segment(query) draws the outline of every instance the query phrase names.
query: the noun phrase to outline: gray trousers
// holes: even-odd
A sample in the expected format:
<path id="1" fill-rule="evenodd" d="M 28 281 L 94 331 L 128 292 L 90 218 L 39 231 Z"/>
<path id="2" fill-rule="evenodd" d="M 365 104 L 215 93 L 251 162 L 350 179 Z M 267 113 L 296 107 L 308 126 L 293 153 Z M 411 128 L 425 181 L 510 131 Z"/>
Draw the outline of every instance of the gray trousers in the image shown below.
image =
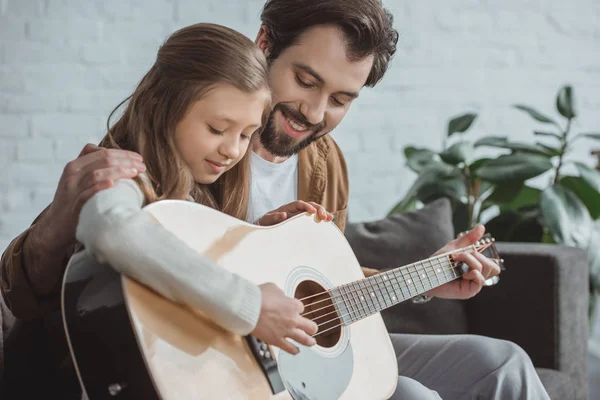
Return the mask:
<path id="1" fill-rule="evenodd" d="M 399 375 L 397 388 L 390 400 L 433 400 L 474 399 L 528 400 L 549 399 L 529 357 L 522 348 L 512 342 L 473 335 L 424 335 L 392 334 L 391 338 L 398 361 Z"/>

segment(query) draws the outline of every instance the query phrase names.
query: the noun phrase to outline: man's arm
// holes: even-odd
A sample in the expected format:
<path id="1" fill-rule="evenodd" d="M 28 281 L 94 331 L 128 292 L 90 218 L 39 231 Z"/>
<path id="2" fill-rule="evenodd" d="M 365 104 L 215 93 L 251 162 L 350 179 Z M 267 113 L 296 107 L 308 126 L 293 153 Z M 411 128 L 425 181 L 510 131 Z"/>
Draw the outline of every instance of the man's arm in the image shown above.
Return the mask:
<path id="1" fill-rule="evenodd" d="M 88 143 L 76 159 L 67 164 L 60 179 L 53 202 L 36 219 L 28 229 L 12 241 L 2 256 L 0 267 L 0 285 L 6 303 L 16 317 L 23 319 L 34 318 L 58 307 L 61 278 L 67 263 L 76 248 L 75 230 L 82 205 L 96 192 L 113 186 L 118 179 L 134 177 L 145 169 L 141 156 L 129 151 L 103 149 Z"/>

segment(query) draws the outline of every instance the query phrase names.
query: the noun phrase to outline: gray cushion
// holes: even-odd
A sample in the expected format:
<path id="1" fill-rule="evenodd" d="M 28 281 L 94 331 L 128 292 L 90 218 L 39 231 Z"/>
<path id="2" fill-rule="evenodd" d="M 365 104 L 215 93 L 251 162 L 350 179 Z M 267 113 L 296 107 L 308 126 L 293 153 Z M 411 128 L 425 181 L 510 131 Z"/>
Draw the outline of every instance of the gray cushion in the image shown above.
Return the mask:
<path id="1" fill-rule="evenodd" d="M 543 368 L 536 368 L 536 370 L 544 387 L 548 393 L 551 400 L 576 400 L 573 384 L 573 379 L 565 373 L 556 370 Z"/>
<path id="2" fill-rule="evenodd" d="M 422 209 L 393 215 L 377 221 L 348 224 L 345 234 L 361 265 L 367 267 L 381 270 L 404 265 L 427 258 L 454 238 L 452 219 L 452 209 L 448 199 L 442 198 L 429 203 Z M 467 333 L 467 325 L 464 301 L 434 299 L 427 304 L 415 304 L 408 300 L 381 313 L 388 329 L 391 333 L 423 333 L 438 334 Z"/>

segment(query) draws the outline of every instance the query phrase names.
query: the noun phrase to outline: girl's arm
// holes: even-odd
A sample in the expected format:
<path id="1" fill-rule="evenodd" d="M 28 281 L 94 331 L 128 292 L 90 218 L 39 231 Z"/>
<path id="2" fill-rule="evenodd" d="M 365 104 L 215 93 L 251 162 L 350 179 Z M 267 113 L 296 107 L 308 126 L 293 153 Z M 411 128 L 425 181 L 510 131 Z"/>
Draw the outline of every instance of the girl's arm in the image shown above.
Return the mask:
<path id="1" fill-rule="evenodd" d="M 261 309 L 261 293 L 259 287 L 245 279 L 218 266 L 192 249 L 153 219 L 150 214 L 142 209 L 144 197 L 137 183 L 130 179 L 118 181 L 112 188 L 99 192 L 86 202 L 81 211 L 76 233 L 77 238 L 100 262 L 107 262 L 119 272 L 145 284 L 171 300 L 186 304 L 207 313 L 215 322 L 224 328 L 238 334 L 243 335 L 250 333 L 256 325 Z"/>

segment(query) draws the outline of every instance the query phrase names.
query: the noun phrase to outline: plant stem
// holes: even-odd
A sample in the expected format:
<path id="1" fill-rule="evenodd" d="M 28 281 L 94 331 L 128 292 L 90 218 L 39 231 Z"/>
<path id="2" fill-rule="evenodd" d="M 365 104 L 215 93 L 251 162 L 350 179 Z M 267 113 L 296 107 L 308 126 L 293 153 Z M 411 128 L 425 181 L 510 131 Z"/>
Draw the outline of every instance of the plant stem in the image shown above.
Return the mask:
<path id="1" fill-rule="evenodd" d="M 554 180 L 554 184 L 560 183 L 559 182 L 560 174 L 560 170 L 563 164 L 564 155 L 565 155 L 567 147 L 567 137 L 569 133 L 571 126 L 571 118 L 569 118 L 567 124 L 565 131 L 563 132 L 562 141 L 562 145 L 561 150 L 559 156 L 559 161 L 556 170 Z"/>
<path id="2" fill-rule="evenodd" d="M 471 185 L 471 177 L 469 168 L 465 165 L 464 171 L 465 175 L 464 180 L 467 192 L 468 219 L 467 223 L 467 227 L 469 230 L 472 226 L 473 220 L 474 205 L 475 203 L 474 196 L 476 196 L 474 188 Z"/>

